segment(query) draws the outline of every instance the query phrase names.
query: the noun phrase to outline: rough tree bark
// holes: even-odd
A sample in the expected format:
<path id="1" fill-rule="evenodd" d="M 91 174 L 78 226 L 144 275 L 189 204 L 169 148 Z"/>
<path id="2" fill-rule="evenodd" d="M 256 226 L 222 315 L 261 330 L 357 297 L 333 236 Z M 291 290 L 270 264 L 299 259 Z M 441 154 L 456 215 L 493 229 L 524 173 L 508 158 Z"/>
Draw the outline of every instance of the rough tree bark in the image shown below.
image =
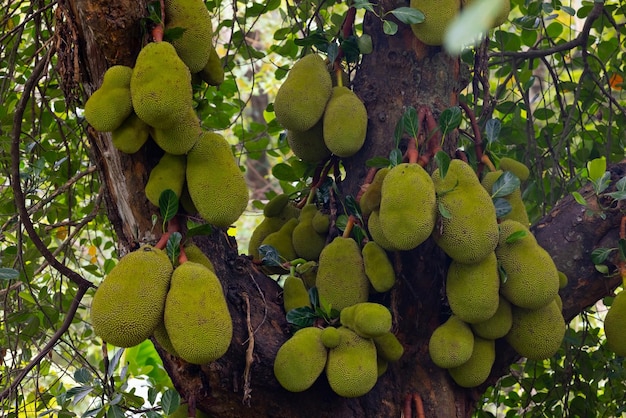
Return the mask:
<path id="1" fill-rule="evenodd" d="M 429 240 L 415 250 L 393 255 L 397 273 L 397 284 L 393 290 L 379 299 L 394 311 L 394 330 L 405 348 L 405 355 L 384 374 L 371 392 L 361 398 L 347 399 L 335 396 L 322 377 L 308 392 L 293 394 L 282 389 L 273 376 L 273 357 L 289 335 L 280 298 L 280 289 L 275 282 L 258 271 L 247 257 L 237 254 L 236 242 L 221 229 L 197 241 L 213 261 L 224 286 L 234 323 L 234 338 L 228 351 L 222 359 L 204 366 L 189 365 L 157 348 L 177 390 L 197 407 L 216 417 L 382 417 L 399 417 L 407 394 L 418 393 L 424 401 L 426 417 L 469 417 L 476 400 L 488 385 L 505 373 L 517 356 L 506 344 L 499 344 L 497 362 L 488 381 L 481 387 L 469 391 L 456 386 L 445 371 L 433 365 L 427 353 L 427 343 L 432 331 L 447 313 L 442 286 L 448 260 Z M 401 24 L 398 34 L 390 37 L 383 34 L 380 21 L 368 14 L 363 29 L 372 36 L 374 52 L 364 58 L 355 80 L 355 90 L 364 101 L 368 110 L 369 124 L 366 146 L 360 153 L 345 162 L 348 175 L 342 186 L 343 193 L 356 195 L 366 171 L 365 161 L 374 156 L 386 156 L 391 148 L 394 127 L 405 106 L 429 105 L 436 116 L 445 108 L 457 104 L 457 94 L 463 83 L 458 60 L 445 55 L 437 48 L 426 48 L 414 39 L 409 28 Z M 77 57 L 80 67 L 65 70 L 68 78 L 79 74 L 87 97 L 99 86 L 105 69 L 114 64 L 132 65 L 141 45 L 140 19 L 144 15 L 145 3 L 128 0 L 61 0 L 59 4 L 58 30 L 76 35 L 60 47 L 60 54 Z M 617 211 L 609 211 L 606 219 L 586 215 L 581 206 L 567 197 L 534 228 L 539 243 L 551 253 L 559 269 L 568 275 L 570 283 L 562 292 L 565 316 L 568 320 L 616 287 L 620 279 L 606 279 L 597 273 L 588 257 L 592 248 L 599 246 L 615 246 L 620 217 Z M 123 155 L 113 148 L 109 135 L 89 130 L 94 159 L 106 188 L 107 210 L 123 253 L 133 249 L 138 243 L 155 241 L 150 217 L 156 213 L 141 193 L 149 168 L 154 165 L 154 149 L 148 146 L 133 155 Z M 620 165 L 612 170 L 613 182 L 625 174 L 626 166 Z M 397 7 L 396 1 L 385 0 L 380 2 L 386 11 Z M 591 205 L 598 203 L 587 188 L 584 193 Z M 444 144 L 447 151 L 454 150 L 454 144 Z"/>

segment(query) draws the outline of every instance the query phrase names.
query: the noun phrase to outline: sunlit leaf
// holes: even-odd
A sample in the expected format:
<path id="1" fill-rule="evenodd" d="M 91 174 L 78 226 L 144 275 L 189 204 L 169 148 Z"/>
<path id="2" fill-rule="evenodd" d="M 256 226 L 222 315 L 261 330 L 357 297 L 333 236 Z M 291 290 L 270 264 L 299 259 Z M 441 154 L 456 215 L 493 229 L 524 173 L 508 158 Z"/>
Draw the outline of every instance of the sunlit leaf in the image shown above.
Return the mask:
<path id="1" fill-rule="evenodd" d="M 421 11 L 411 7 L 400 7 L 390 11 L 397 19 L 403 23 L 408 24 L 416 24 L 424 22 L 425 16 Z"/>
<path id="2" fill-rule="evenodd" d="M 167 389 L 163 394 L 161 398 L 160 404 L 164 413 L 168 415 L 172 414 L 179 407 L 180 403 L 180 397 L 177 391 L 172 389 Z"/>
<path id="3" fill-rule="evenodd" d="M 383 23 L 383 32 L 387 35 L 391 36 L 396 34 L 398 29 L 398 25 L 394 22 L 389 20 L 384 20 Z"/>
<path id="4" fill-rule="evenodd" d="M 505 171 L 496 181 L 493 185 L 491 193 L 492 198 L 498 198 L 508 196 L 520 187 L 520 182 L 519 178 L 509 171 Z"/>

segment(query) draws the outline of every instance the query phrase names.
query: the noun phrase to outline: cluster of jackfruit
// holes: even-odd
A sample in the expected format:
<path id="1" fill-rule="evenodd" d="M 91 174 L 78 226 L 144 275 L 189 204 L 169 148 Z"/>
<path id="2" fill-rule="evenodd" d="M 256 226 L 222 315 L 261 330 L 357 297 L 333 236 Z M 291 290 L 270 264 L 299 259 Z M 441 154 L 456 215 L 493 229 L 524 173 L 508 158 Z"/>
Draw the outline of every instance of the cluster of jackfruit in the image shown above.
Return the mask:
<path id="1" fill-rule="evenodd" d="M 621 290 L 614 299 L 606 315 L 604 323 L 604 328 L 606 339 L 606 345 L 609 350 L 620 356 L 626 356 L 626 334 L 624 331 L 626 328 L 626 292 Z"/>
<path id="2" fill-rule="evenodd" d="M 341 326 L 324 328 L 310 327 L 300 329 L 279 348 L 274 363 L 274 373 L 281 386 L 292 392 L 301 392 L 311 387 L 321 374 L 325 371 L 328 382 L 333 391 L 342 397 L 356 397 L 364 395 L 374 387 L 379 376 L 385 372 L 389 362 L 397 361 L 402 355 L 404 350 L 402 345 L 391 331 L 392 319 L 389 310 L 381 304 L 367 302 L 355 304 L 341 311 Z"/>
<path id="3" fill-rule="evenodd" d="M 166 351 L 192 364 L 205 364 L 220 358 L 228 349 L 232 336 L 232 321 L 221 284 L 209 259 L 195 245 L 191 244 L 184 248 L 188 261 L 174 267 L 165 252 L 157 248 L 147 245 L 121 258 L 96 291 L 91 306 L 91 320 L 95 333 L 106 342 L 121 347 L 132 347 L 153 336 Z"/>
<path id="4" fill-rule="evenodd" d="M 364 104 L 353 91 L 342 85 L 333 85 L 333 80 L 324 60 L 318 54 L 308 54 L 295 63 L 277 93 L 274 104 L 274 109 L 277 121 L 286 129 L 288 142 L 295 155 L 306 162 L 317 163 L 325 160 L 333 154 L 343 158 L 350 157 L 360 150 L 364 143 L 367 127 L 367 114 Z"/>

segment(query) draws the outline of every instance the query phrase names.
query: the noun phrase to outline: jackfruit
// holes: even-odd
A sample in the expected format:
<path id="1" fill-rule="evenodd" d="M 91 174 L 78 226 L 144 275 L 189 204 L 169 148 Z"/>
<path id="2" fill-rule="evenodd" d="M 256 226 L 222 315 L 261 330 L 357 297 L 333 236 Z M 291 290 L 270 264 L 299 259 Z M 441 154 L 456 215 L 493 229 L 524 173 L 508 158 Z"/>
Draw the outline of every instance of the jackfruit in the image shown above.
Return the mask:
<path id="1" fill-rule="evenodd" d="M 171 341 L 167 332 L 164 322 L 161 321 L 154 331 L 153 336 L 159 345 L 167 352 L 175 357 L 179 357 L 176 351 L 172 345 Z"/>
<path id="2" fill-rule="evenodd" d="M 409 250 L 416 247 L 427 239 L 431 234 L 435 225 L 436 215 L 436 200 L 434 184 L 427 172 L 417 164 L 402 163 L 390 169 L 384 178 L 381 191 L 381 199 L 379 213 L 380 224 L 383 235 L 394 248 L 401 250 Z M 383 242 L 377 243 L 386 248 Z"/>
<path id="3" fill-rule="evenodd" d="M 278 122 L 286 129 L 303 132 L 311 129 L 321 118 L 332 91 L 331 79 L 323 59 L 318 54 L 309 54 L 297 61 L 290 71 L 286 79 L 277 92 L 274 104 L 275 115 Z"/>
<path id="4" fill-rule="evenodd" d="M 368 120 L 367 111 L 363 103 L 355 93 L 346 87 L 343 86 L 339 87 L 333 87 L 332 95 L 326 106 L 323 116 L 323 139 L 328 149 L 335 155 L 344 158 L 350 157 L 358 152 L 363 145 L 365 140 Z"/>
<path id="5" fill-rule="evenodd" d="M 154 205 L 158 207 L 160 197 L 162 192 L 169 189 L 173 191 L 177 197 L 181 196 L 182 191 L 185 180 L 186 156 L 174 155 L 166 153 L 160 159 L 158 164 L 151 169 L 148 181 L 145 187 L 145 194 L 149 201 Z"/>
<path id="6" fill-rule="evenodd" d="M 482 261 L 471 264 L 464 264 L 452 261 L 447 272 L 446 287 L 446 293 L 450 308 L 457 317 L 467 323 L 475 323 L 485 321 L 494 315 L 498 306 L 500 281 L 495 253 L 492 253 Z"/>
<path id="7" fill-rule="evenodd" d="M 341 341 L 337 347 L 329 350 L 326 366 L 326 375 L 331 388 L 337 394 L 344 397 L 356 397 L 364 395 L 371 390 L 376 383 L 378 374 L 376 347 L 371 339 L 362 338 L 352 331 L 344 327 L 340 327 Z"/>
<path id="8" fill-rule="evenodd" d="M 436 227 L 433 234 L 433 239 L 453 260 L 467 264 L 479 262 L 493 252 L 498 242 L 498 226 L 495 209 L 490 196 L 482 186 L 472 168 L 462 160 L 454 159 L 450 163 L 445 178 L 441 178 L 439 168 L 433 172 L 432 177 L 437 195 L 438 205 L 444 208 L 447 214 L 439 213 Z"/>
<path id="9" fill-rule="evenodd" d="M 263 209 L 263 213 L 265 217 L 279 217 L 289 202 L 289 195 L 285 194 L 278 194 L 268 201 L 268 202 Z"/>
<path id="10" fill-rule="evenodd" d="M 323 345 L 327 348 L 335 348 L 340 344 L 341 340 L 341 335 L 337 328 L 333 327 L 327 327 L 322 330 L 321 336 L 320 334 L 320 339 Z"/>
<path id="11" fill-rule="evenodd" d="M 305 131 L 287 130 L 287 141 L 291 149 L 296 156 L 302 160 L 309 163 L 318 163 L 326 160 L 331 156 L 331 152 L 325 144 L 323 134 L 323 121 L 321 118 L 313 127 Z"/>
<path id="12" fill-rule="evenodd" d="M 522 197 L 520 188 L 518 187 L 511 193 L 503 197 L 511 205 L 511 211 L 507 214 L 500 218 L 503 219 L 510 219 L 515 220 L 525 225 L 529 225 L 530 222 L 528 216 Z M 503 173 L 503 171 L 497 170 L 499 171 L 490 172 L 485 175 L 481 183 L 486 190 L 490 195 L 493 194 L 493 186 Z"/>
<path id="13" fill-rule="evenodd" d="M 373 289 L 377 292 L 385 292 L 390 290 L 395 283 L 395 273 L 392 265 L 384 249 L 374 241 L 368 241 L 362 249 L 362 254 L 366 275 L 368 278 Z"/>
<path id="14" fill-rule="evenodd" d="M 367 186 L 360 199 L 359 203 L 363 216 L 368 217 L 372 212 L 380 209 L 382 183 L 386 175 L 389 171 L 388 167 L 378 169 L 371 183 Z"/>
<path id="15" fill-rule="evenodd" d="M 426 45 L 433 45 L 435 46 L 442 45 L 445 33 L 450 23 L 454 20 L 460 9 L 460 0 L 443 0 L 436 2 L 429 0 L 410 0 L 410 7 L 420 10 L 424 15 L 425 18 L 423 22 L 416 24 L 411 24 L 412 31 L 417 38 Z"/>
<path id="16" fill-rule="evenodd" d="M 191 75 L 187 66 L 181 61 L 172 45 L 166 42 L 158 42 L 146 45 L 140 52 L 137 58 L 130 82 L 130 90 L 132 98 L 132 104 L 138 117 L 152 127 L 160 129 L 168 129 L 173 127 L 177 122 L 186 117 L 193 104 L 192 95 Z"/>
<path id="17" fill-rule="evenodd" d="M 275 248 L 284 260 L 289 261 L 296 259 L 297 255 L 293 246 L 292 239 L 293 231 L 298 224 L 298 219 L 294 218 L 291 218 L 277 231 L 270 234 L 263 240 L 262 245 L 269 245 Z"/>
<path id="18" fill-rule="evenodd" d="M 363 338 L 374 338 L 385 334 L 390 331 L 392 324 L 392 317 L 388 308 L 380 304 L 371 302 L 363 302 L 347 307 L 341 310 L 340 317 L 341 324 L 345 327 L 349 328 Z"/>
<path id="19" fill-rule="evenodd" d="M 538 245 L 532 233 L 523 225 L 515 221 L 507 220 L 500 223 L 500 241 L 496 250 L 496 255 L 502 269 L 506 275 L 506 279 L 502 281 L 500 289 L 501 294 L 514 305 L 529 309 L 538 309 L 553 301 L 558 292 L 559 286 L 558 272 L 550 255 Z M 514 233 L 519 234 L 524 232 L 524 236 L 511 242 L 506 242 Z"/>
<path id="20" fill-rule="evenodd" d="M 214 86 L 219 86 L 224 80 L 225 74 L 223 66 L 221 60 L 216 51 L 215 48 L 211 48 L 208 60 L 206 64 L 199 73 L 200 78 L 209 85 Z"/>
<path id="21" fill-rule="evenodd" d="M 555 298 L 555 301 L 560 311 L 562 312 L 563 304 L 562 300 L 559 294 L 557 294 Z"/>
<path id="22" fill-rule="evenodd" d="M 213 361 L 224 355 L 230 344 L 233 330 L 232 321 L 220 281 L 214 273 L 202 264 L 188 261 L 176 267 L 172 275 L 170 288 L 165 303 L 164 321 L 167 333 L 175 350 L 183 360 L 193 364 L 205 364 Z"/>
<path id="23" fill-rule="evenodd" d="M 112 142 L 116 149 L 127 154 L 132 154 L 138 151 L 147 141 L 149 137 L 150 127 L 144 122 L 133 112 L 124 120 L 124 121 L 120 126 L 112 131 Z"/>
<path id="24" fill-rule="evenodd" d="M 189 108 L 185 115 L 171 127 L 164 129 L 152 129 L 152 137 L 156 144 L 163 150 L 168 153 L 178 155 L 187 154 L 197 142 L 202 133 L 200 122 L 193 108 Z"/>
<path id="25" fill-rule="evenodd" d="M 313 219 L 318 210 L 315 204 L 307 204 L 300 211 L 299 221 L 292 234 L 292 244 L 297 256 L 307 260 L 318 260 L 320 254 L 326 243 L 326 235 L 317 233 L 312 224 Z"/>
<path id="26" fill-rule="evenodd" d="M 367 223 L 369 233 L 372 238 L 379 246 L 388 251 L 395 251 L 399 250 L 385 237 L 380 224 L 380 220 L 379 211 L 377 210 L 370 213 Z"/>
<path id="27" fill-rule="evenodd" d="M 221 227 L 227 227 L 237 220 L 248 204 L 248 190 L 244 176 L 234 159 L 230 145 L 221 135 L 211 132 L 205 132 L 191 150 L 187 156 L 186 180 L 190 196 L 201 217 L 209 223 Z"/>
<path id="28" fill-rule="evenodd" d="M 298 275 L 303 281 L 305 285 L 308 289 L 315 287 L 318 264 L 314 261 L 308 261 L 295 267 L 295 270 Z"/>
<path id="29" fill-rule="evenodd" d="M 84 118 L 91 124 L 95 130 L 102 132 L 110 132 L 120 127 L 131 114 L 133 110 L 130 89 L 130 81 L 134 70 L 130 67 L 119 65 L 111 67 L 105 72 L 102 85 L 89 98 L 85 104 L 84 109 Z"/>
<path id="30" fill-rule="evenodd" d="M 192 74 L 201 71 L 207 63 L 209 59 L 210 53 L 213 49 L 211 39 L 213 34 L 211 17 L 205 4 L 202 0 L 165 0 L 164 4 L 165 8 L 165 31 L 177 28 L 184 30 L 176 39 L 172 39 L 171 42 L 182 61 L 186 64 Z"/>
<path id="31" fill-rule="evenodd" d="M 606 337 L 606 344 L 607 348 L 619 356 L 626 356 L 626 291 L 621 291 L 614 299 L 606 315 L 604 323 L 604 329 Z"/>
<path id="32" fill-rule="evenodd" d="M 509 332 L 505 337 L 506 341 L 514 348 L 516 352 L 522 356 L 532 360 L 539 360 L 549 358 L 555 354 L 561 345 L 565 332 L 565 321 L 557 304 L 554 300 L 547 305 L 541 308 L 535 310 L 531 310 L 514 306 L 512 308 L 512 326 Z"/>
<path id="33" fill-rule="evenodd" d="M 399 360 L 404 353 L 404 349 L 402 345 L 395 335 L 391 332 L 388 332 L 374 338 L 373 338 L 377 351 L 378 356 L 386 360 L 386 361 L 393 362 Z"/>
<path id="34" fill-rule="evenodd" d="M 184 250 L 188 261 L 198 263 L 203 265 L 210 270 L 215 273 L 214 267 L 211 261 L 202 251 L 198 246 L 192 243 L 184 245 Z"/>
<path id="35" fill-rule="evenodd" d="M 150 337 L 163 318 L 163 308 L 170 283 L 173 267 L 166 253 L 151 246 L 147 245 L 122 257 L 118 263 L 110 272 L 95 293 L 91 307 L 91 318 L 94 331 L 98 336 L 108 343 L 121 347 L 130 347 L 138 344 Z"/>
<path id="36" fill-rule="evenodd" d="M 486 381 L 490 373 L 495 360 L 495 344 L 494 340 L 483 339 L 479 337 L 475 337 L 472 353 L 468 361 L 459 366 L 452 368 L 448 370 L 454 381 L 461 387 L 469 388 L 478 386 Z"/>
<path id="37" fill-rule="evenodd" d="M 313 218 L 311 223 L 314 230 L 319 234 L 327 234 L 329 230 L 330 226 L 330 219 L 329 215 L 325 214 L 318 210 L 315 214 Z"/>
<path id="38" fill-rule="evenodd" d="M 508 333 L 512 325 L 512 312 L 511 303 L 501 296 L 499 298 L 498 307 L 494 315 L 490 318 L 482 322 L 470 324 L 475 335 L 487 339 L 495 339 L 503 337 Z"/>
<path id="39" fill-rule="evenodd" d="M 180 207 L 188 214 L 194 215 L 198 213 L 198 212 L 190 197 L 186 182 L 185 182 L 179 201 Z"/>
<path id="40" fill-rule="evenodd" d="M 562 289 L 566 287 L 568 282 L 568 279 L 565 273 L 558 271 L 559 281 L 559 289 Z"/>
<path id="41" fill-rule="evenodd" d="M 358 244 L 352 239 L 338 236 L 321 251 L 319 262 L 316 283 L 320 298 L 334 308 L 340 311 L 344 308 L 358 303 L 367 301 L 369 293 L 369 281 L 365 273 L 363 261 Z"/>
<path id="42" fill-rule="evenodd" d="M 293 218 L 298 218 L 300 210 L 292 205 L 285 205 L 279 216 L 273 217 L 265 217 L 254 230 L 249 241 L 248 254 L 254 258 L 252 259 L 259 260 L 259 255 L 258 249 L 266 237 L 272 233 L 277 232 L 288 221 Z"/>
<path id="43" fill-rule="evenodd" d="M 322 331 L 320 328 L 312 327 L 308 327 L 299 330 L 288 340 L 281 346 L 276 355 L 274 362 L 274 375 L 283 388 L 292 392 L 301 392 L 311 387 L 323 371 L 327 361 L 328 351 L 322 343 L 320 338 Z"/>
<path id="44" fill-rule="evenodd" d="M 509 171 L 516 175 L 522 182 L 526 181 L 528 178 L 530 173 L 528 167 L 524 164 L 511 158 L 504 157 L 500 159 L 499 166 L 500 170 L 505 171 Z M 510 5 L 509 1 L 505 0 L 505 4 L 506 3 Z"/>
<path id="45" fill-rule="evenodd" d="M 430 357 L 434 364 L 442 368 L 450 368 L 459 366 L 469 360 L 473 350 L 474 340 L 474 336 L 468 324 L 464 322 L 457 317 L 452 315 L 446 322 L 435 329 L 429 340 L 429 351 Z"/>
<path id="46" fill-rule="evenodd" d="M 300 278 L 290 275 L 285 280 L 283 287 L 283 304 L 286 313 L 293 309 L 303 307 L 311 307 L 311 305 L 308 292 L 303 282 Z"/>

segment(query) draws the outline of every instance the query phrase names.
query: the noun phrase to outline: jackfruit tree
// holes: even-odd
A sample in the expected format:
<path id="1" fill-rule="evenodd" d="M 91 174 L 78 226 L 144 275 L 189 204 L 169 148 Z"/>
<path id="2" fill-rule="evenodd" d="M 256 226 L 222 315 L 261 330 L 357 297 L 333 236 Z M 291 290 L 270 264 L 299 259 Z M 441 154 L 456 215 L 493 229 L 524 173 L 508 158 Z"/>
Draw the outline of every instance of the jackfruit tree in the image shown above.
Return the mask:
<path id="1" fill-rule="evenodd" d="M 626 6 L 620 1 L 466 0 L 396 0 L 221 2 L 197 0 L 133 1 L 10 1 L 0 7 L 0 286 L 0 409 L 7 417 L 54 416 L 368 417 L 620 416 L 626 395 L 624 282 L 626 275 L 626 94 L 624 90 Z"/>

